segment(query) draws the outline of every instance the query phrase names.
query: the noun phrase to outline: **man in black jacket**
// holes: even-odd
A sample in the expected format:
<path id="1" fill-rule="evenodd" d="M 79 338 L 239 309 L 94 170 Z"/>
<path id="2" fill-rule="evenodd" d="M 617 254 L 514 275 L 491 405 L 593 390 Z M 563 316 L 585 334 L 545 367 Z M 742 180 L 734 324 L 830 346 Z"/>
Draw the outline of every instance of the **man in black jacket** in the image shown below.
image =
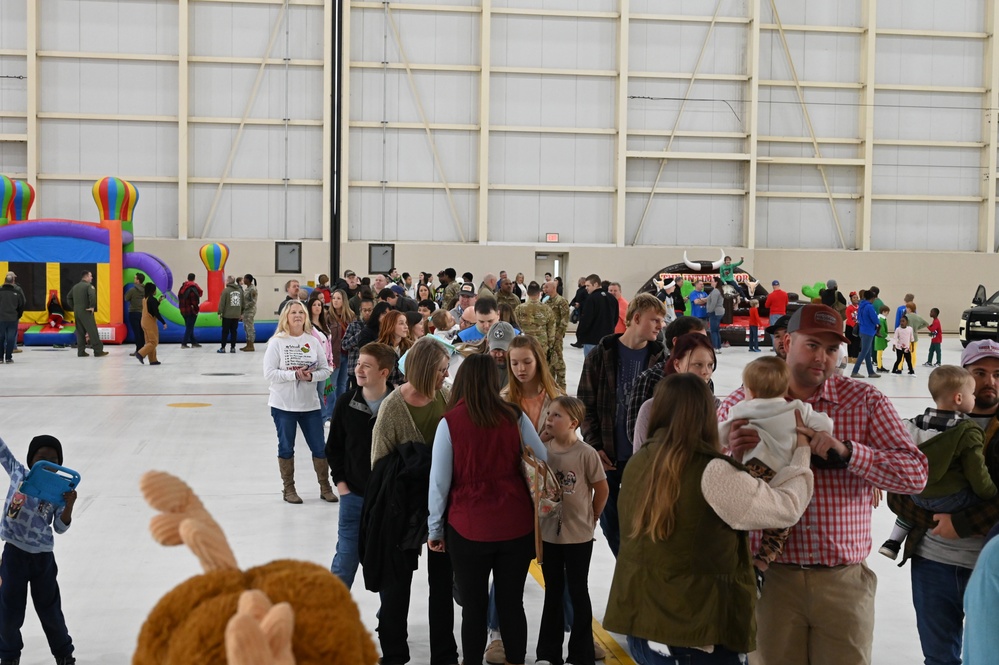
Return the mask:
<path id="1" fill-rule="evenodd" d="M 12 357 L 16 344 L 19 320 L 23 314 L 25 303 L 23 292 L 15 288 L 13 273 L 9 273 L 5 278 L 4 284 L 0 288 L 0 363 L 5 362 L 9 363 L 13 362 Z"/>
<path id="2" fill-rule="evenodd" d="M 591 273 L 586 279 L 585 287 L 588 295 L 582 305 L 580 318 L 577 330 L 577 341 L 583 344 L 584 358 L 599 343 L 602 338 L 614 332 L 613 322 L 617 317 L 617 305 L 616 300 L 602 288 L 600 276 Z M 612 304 L 614 308 L 613 319 L 609 318 Z"/>
<path id="3" fill-rule="evenodd" d="M 332 416 L 326 451 L 332 477 L 340 497 L 338 533 L 336 550 L 331 569 L 350 590 L 359 564 L 359 535 L 365 492 L 371 470 L 370 465 L 372 432 L 380 405 L 394 387 L 386 381 L 397 359 L 395 352 L 388 345 L 372 343 L 360 348 L 355 371 L 356 388 L 348 391 L 338 398 Z"/>

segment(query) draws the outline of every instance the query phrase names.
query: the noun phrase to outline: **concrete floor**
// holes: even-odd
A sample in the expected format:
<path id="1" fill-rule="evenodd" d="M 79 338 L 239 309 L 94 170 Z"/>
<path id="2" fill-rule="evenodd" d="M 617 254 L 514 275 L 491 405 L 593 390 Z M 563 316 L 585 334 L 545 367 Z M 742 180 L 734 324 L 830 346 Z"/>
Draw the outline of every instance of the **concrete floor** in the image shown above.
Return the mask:
<path id="1" fill-rule="evenodd" d="M 111 355 L 102 359 L 76 357 L 74 349 L 26 348 L 11 365 L 0 365 L 0 435 L 22 461 L 31 437 L 43 432 L 57 436 L 65 446 L 65 464 L 83 474 L 76 513 L 71 531 L 55 539 L 64 607 L 81 665 L 117 665 L 130 662 L 140 626 L 159 597 L 200 570 L 194 556 L 184 548 L 164 548 L 153 542 L 146 527 L 153 513 L 139 495 L 137 480 L 144 471 L 156 468 L 176 474 L 190 483 L 225 531 L 241 566 L 246 568 L 280 558 L 297 558 L 330 565 L 335 545 L 338 506 L 320 501 L 304 441 L 298 444 L 298 486 L 306 504 L 296 507 L 281 502 L 273 424 L 266 403 L 267 388 L 261 370 L 262 353 L 216 355 L 214 346 L 188 350 L 162 345 L 161 367 L 149 367 L 126 355 L 133 347 L 107 347 Z M 907 569 L 900 570 L 875 551 L 868 561 L 879 577 L 874 663 L 885 664 L 921 662 Z M 889 375 L 878 383 L 904 418 L 914 415 L 930 404 L 924 367 L 915 377 Z M 416 573 L 410 629 L 413 664 L 428 661 L 426 575 L 423 568 Z M 590 578 L 593 607 L 598 620 L 604 613 L 614 561 L 598 530 Z M 744 347 L 724 350 L 715 377 L 716 393 L 722 397 L 739 385 L 742 366 L 754 357 Z M 31 608 L 25 625 L 23 665 L 52 662 L 42 632 Z M 525 598 L 531 628 L 528 653 L 533 654 L 544 592 L 529 578 Z M 379 599 L 357 582 L 353 593 L 367 627 L 373 628 Z M 873 513 L 875 545 L 888 534 L 894 516 L 883 506 Z M 582 363 L 582 351 L 565 346 L 570 389 L 573 393 Z M 956 364 L 961 348 L 955 338 L 944 342 L 944 360 Z"/>

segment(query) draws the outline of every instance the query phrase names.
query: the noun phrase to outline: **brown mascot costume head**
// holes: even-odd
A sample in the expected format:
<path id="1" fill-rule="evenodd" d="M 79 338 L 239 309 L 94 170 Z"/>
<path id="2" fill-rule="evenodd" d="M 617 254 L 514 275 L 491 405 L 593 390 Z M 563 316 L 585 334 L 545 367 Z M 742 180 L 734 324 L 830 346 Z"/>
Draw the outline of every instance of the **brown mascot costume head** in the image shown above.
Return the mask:
<path id="1" fill-rule="evenodd" d="M 147 502 L 160 513 L 151 520 L 150 529 L 155 540 L 166 547 L 186 544 L 199 559 L 205 572 L 180 584 L 159 601 L 143 625 L 133 659 L 133 665 L 331 665 L 375 665 L 379 656 L 346 587 L 327 569 L 314 563 L 282 559 L 241 572 L 223 532 L 185 482 L 167 473 L 152 471 L 143 476 L 139 484 Z"/>

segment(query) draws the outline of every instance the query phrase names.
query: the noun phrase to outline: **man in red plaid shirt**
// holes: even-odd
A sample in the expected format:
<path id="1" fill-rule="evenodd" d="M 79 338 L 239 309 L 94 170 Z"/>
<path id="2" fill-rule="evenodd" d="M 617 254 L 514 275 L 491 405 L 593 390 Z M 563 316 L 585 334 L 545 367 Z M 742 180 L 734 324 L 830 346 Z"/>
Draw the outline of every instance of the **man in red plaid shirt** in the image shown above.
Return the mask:
<path id="1" fill-rule="evenodd" d="M 840 345 L 846 342 L 841 315 L 825 305 L 808 305 L 794 313 L 787 327 L 787 360 L 791 373 L 788 398 L 799 399 L 833 418 L 833 434 L 801 428 L 810 439 L 815 480 L 813 499 L 798 524 L 792 528 L 782 557 L 768 569 L 764 591 L 757 606 L 758 656 L 765 665 L 784 663 L 819 665 L 838 663 L 870 664 L 873 638 L 876 577 L 864 562 L 871 550 L 871 520 L 873 487 L 902 494 L 920 493 L 927 480 L 927 460 L 913 443 L 889 399 L 868 383 L 837 374 Z M 737 420 L 727 443 L 737 460 L 760 441 L 758 433 Z M 730 407 L 746 398 L 742 387 L 724 401 L 718 411 L 719 422 L 727 418 Z"/>

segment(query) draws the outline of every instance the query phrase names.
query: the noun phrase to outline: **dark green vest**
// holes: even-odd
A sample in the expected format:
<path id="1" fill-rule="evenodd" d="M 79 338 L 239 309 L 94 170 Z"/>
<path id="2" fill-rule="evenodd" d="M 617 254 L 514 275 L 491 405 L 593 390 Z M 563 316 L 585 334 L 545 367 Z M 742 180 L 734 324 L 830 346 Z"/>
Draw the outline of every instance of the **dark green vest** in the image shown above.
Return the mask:
<path id="1" fill-rule="evenodd" d="M 717 457 L 738 465 L 723 455 L 697 454 L 684 471 L 674 530 L 667 540 L 654 543 L 647 537 L 635 538 L 630 535 L 632 522 L 643 489 L 651 482 L 651 454 L 661 443 L 655 442 L 642 448 L 629 462 L 624 473 L 618 504 L 621 528 L 621 543 L 603 627 L 611 631 L 675 646 L 696 647 L 719 644 L 738 652 L 749 652 L 755 649 L 756 626 L 754 617 L 756 590 L 747 533 L 734 530 L 717 516 L 702 495 L 700 481 L 707 464 Z"/>

